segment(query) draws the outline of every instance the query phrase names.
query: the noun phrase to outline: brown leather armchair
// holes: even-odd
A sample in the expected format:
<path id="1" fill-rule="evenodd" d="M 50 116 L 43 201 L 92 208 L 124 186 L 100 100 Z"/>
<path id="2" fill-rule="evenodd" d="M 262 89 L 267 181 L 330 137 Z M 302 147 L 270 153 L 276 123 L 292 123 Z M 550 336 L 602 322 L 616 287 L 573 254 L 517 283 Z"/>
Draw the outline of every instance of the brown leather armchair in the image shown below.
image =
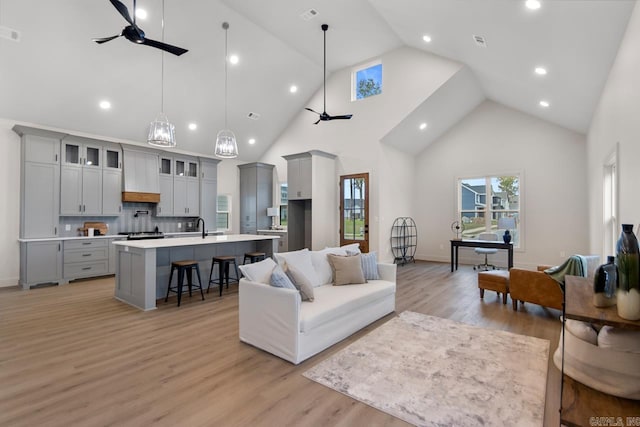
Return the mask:
<path id="1" fill-rule="evenodd" d="M 557 282 L 543 271 L 551 267 L 549 266 L 538 266 L 537 271 L 514 268 L 510 269 L 509 290 L 514 311 L 518 309 L 518 300 L 522 303 L 529 302 L 543 306 L 561 310 L 563 299 L 563 292 L 560 286 Z M 595 271 L 600 263 L 600 256 L 586 256 L 587 264 L 587 277 L 593 278 Z"/>
<path id="2" fill-rule="evenodd" d="M 514 311 L 518 309 L 518 300 L 522 303 L 529 302 L 543 306 L 562 310 L 563 293 L 558 283 L 544 272 L 544 270 L 551 267 L 545 266 L 539 266 L 537 271 L 535 271 L 513 268 L 510 271 L 509 289 Z"/>

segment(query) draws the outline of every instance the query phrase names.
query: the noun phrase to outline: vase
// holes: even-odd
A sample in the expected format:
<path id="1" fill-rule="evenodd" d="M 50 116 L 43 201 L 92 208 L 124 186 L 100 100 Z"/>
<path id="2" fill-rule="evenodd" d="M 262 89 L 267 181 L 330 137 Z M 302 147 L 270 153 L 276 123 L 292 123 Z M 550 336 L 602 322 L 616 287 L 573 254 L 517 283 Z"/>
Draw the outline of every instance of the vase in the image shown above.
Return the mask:
<path id="1" fill-rule="evenodd" d="M 633 225 L 629 224 L 622 224 L 622 232 L 616 246 L 616 263 L 618 275 L 617 308 L 619 317 L 629 320 L 640 320 L 640 251 L 637 239 L 633 232 Z"/>
<path id="2" fill-rule="evenodd" d="M 503 236 L 503 242 L 507 244 L 511 242 L 511 239 L 512 237 L 509 231 L 510 230 L 505 230 L 505 232 Z"/>
<path id="3" fill-rule="evenodd" d="M 618 282 L 617 267 L 615 264 L 615 257 L 611 256 L 608 256 L 607 263 L 600 266 L 596 271 L 594 279 L 594 295 L 593 302 L 595 307 L 609 307 L 616 304 L 616 294 Z"/>

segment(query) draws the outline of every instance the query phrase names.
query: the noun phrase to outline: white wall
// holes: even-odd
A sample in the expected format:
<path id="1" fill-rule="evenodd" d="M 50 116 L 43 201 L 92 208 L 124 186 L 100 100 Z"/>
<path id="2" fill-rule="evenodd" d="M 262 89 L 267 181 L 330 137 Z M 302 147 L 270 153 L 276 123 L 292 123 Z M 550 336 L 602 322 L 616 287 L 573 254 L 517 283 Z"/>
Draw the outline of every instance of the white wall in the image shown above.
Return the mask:
<path id="1" fill-rule="evenodd" d="M 640 48 L 640 2 L 635 7 L 607 81 L 591 124 L 587 139 L 588 151 L 589 200 L 590 222 L 590 248 L 593 253 L 602 253 L 604 229 L 603 224 L 602 206 L 603 196 L 602 187 L 603 165 L 606 158 L 615 148 L 615 144 L 619 142 L 619 161 L 618 165 L 619 181 L 619 224 L 627 223 L 636 225 L 635 230 L 640 222 L 640 89 L 640 57 L 638 53 Z"/>
<path id="2" fill-rule="evenodd" d="M 522 174 L 521 193 L 522 222 L 525 247 L 514 254 L 514 265 L 532 269 L 539 264 L 557 265 L 565 259 L 561 254 L 588 253 L 588 227 L 586 179 L 586 144 L 584 136 L 490 101 L 485 101 L 435 143 L 426 148 L 416 159 L 415 218 L 418 230 L 417 259 L 446 261 L 450 260 L 450 239 L 454 237 L 449 225 L 456 219 L 458 178 L 518 172 Z M 482 261 L 472 250 L 463 252 L 460 248 L 460 261 L 471 263 Z M 496 257 L 502 265 L 506 265 L 506 254 L 501 250 Z"/>
<path id="3" fill-rule="evenodd" d="M 17 240 L 19 235 L 20 169 L 20 137 L 11 130 L 14 123 L 5 119 L 0 119 L 0 242 L 0 286 L 10 286 L 17 285 L 19 277 L 19 245 Z"/>
<path id="4" fill-rule="evenodd" d="M 336 71 L 327 79 L 327 113 L 335 115 L 352 113 L 352 120 L 324 122 L 313 126 L 317 116 L 303 109 L 260 160 L 276 165 L 279 179 L 286 182 L 286 161 L 280 156 L 318 149 L 338 155 L 335 181 L 326 183 L 336 188 L 336 201 L 339 196 L 337 186 L 340 175 L 366 172 L 370 173 L 370 250 L 378 252 L 381 259 L 390 260 L 389 239 L 391 225 L 396 216 L 411 216 L 411 201 L 413 197 L 413 157 L 380 143 L 381 139 L 432 93 L 461 68 L 460 64 L 411 48 L 401 48 L 382 55 L 383 69 L 383 93 L 363 100 L 352 102 L 350 98 L 351 68 Z M 306 105 L 317 111 L 322 111 L 322 87 Z M 331 216 L 339 214 L 328 212 Z"/>

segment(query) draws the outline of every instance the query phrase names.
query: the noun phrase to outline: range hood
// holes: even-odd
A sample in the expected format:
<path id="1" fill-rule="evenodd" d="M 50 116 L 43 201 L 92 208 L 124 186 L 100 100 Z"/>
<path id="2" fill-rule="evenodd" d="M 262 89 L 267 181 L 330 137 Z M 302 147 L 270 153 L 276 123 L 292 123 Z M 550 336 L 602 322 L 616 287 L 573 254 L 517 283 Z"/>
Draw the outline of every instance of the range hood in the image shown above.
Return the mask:
<path id="1" fill-rule="evenodd" d="M 154 152 L 127 148 L 123 148 L 123 174 L 124 182 L 122 196 L 122 202 L 128 202 L 160 203 L 158 154 Z"/>

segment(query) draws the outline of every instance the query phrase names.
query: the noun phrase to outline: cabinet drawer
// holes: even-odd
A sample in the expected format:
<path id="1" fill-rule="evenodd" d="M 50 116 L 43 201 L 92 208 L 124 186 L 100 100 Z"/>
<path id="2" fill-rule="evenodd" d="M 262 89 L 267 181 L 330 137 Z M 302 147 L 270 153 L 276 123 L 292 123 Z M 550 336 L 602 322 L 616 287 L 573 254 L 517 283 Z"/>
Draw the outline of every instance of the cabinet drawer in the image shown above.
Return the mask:
<path id="1" fill-rule="evenodd" d="M 108 239 L 92 239 L 88 238 L 86 239 L 69 240 L 64 242 L 64 247 L 65 251 L 68 249 L 74 249 L 97 248 L 108 247 Z"/>
<path id="2" fill-rule="evenodd" d="M 64 264 L 64 275 L 65 279 L 72 279 L 76 278 L 97 276 L 104 275 L 108 275 L 108 260 L 103 260 L 105 261 L 101 261 L 82 263 L 78 263 Z"/>
<path id="3" fill-rule="evenodd" d="M 89 247 L 84 250 L 67 250 L 65 247 L 64 258 L 64 263 L 89 262 L 97 261 L 108 260 L 109 254 L 108 247 L 98 248 L 93 248 Z"/>

